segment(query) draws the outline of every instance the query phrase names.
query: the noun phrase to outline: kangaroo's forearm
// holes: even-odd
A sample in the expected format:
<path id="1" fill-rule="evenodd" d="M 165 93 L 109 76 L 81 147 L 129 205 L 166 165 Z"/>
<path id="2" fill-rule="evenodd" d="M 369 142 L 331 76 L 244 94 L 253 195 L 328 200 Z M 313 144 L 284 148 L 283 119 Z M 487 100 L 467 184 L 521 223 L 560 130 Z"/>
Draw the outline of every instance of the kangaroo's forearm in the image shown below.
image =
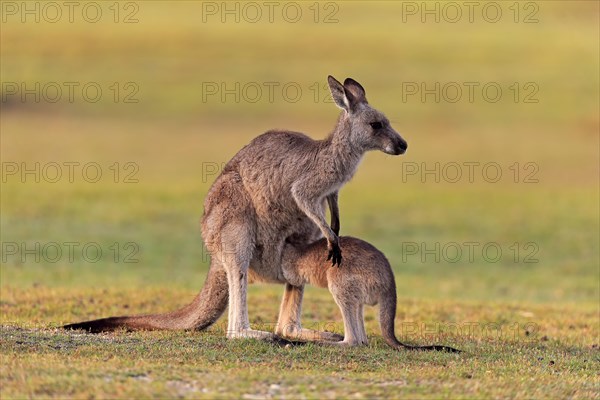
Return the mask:
<path id="1" fill-rule="evenodd" d="M 331 221 L 330 226 L 334 233 L 339 237 L 340 227 L 339 211 L 338 202 L 338 191 L 326 197 L 327 199 L 331 216 Z"/>
<path id="2" fill-rule="evenodd" d="M 318 208 L 319 201 L 315 200 L 303 193 L 295 186 L 292 190 L 292 195 L 301 211 L 305 213 L 319 228 L 325 237 L 330 242 L 337 242 L 337 236 L 327 223 L 323 211 Z"/>

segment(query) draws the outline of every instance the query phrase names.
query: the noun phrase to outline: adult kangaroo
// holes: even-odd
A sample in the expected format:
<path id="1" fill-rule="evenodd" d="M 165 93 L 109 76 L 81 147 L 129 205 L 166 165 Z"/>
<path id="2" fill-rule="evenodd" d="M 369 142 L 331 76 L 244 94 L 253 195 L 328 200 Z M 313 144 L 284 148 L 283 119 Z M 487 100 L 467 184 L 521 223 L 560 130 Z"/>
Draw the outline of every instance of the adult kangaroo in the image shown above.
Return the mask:
<path id="1" fill-rule="evenodd" d="M 211 187 L 205 200 L 202 222 L 202 235 L 211 257 L 211 264 L 207 280 L 201 292 L 190 305 L 171 313 L 145 316 L 115 317 L 69 325 L 68 328 L 98 331 L 121 328 L 132 329 L 204 329 L 216 321 L 228 305 L 228 338 L 252 337 L 257 338 L 272 338 L 271 333 L 250 329 L 247 304 L 247 286 L 249 282 L 259 281 L 286 284 L 278 325 L 295 328 L 294 335 L 315 337 L 315 332 L 303 329 L 300 324 L 300 311 L 304 286 L 294 286 L 286 281 L 282 268 L 282 253 L 286 244 L 306 245 L 324 236 L 328 253 L 323 248 L 323 256 L 332 260 L 333 265 L 343 266 L 338 236 L 340 227 L 338 205 L 338 191 L 354 174 L 364 154 L 370 150 L 379 150 L 392 155 L 404 154 L 408 145 L 391 126 L 387 118 L 368 104 L 363 86 L 349 77 L 342 84 L 329 75 L 328 82 L 334 103 L 343 110 L 331 134 L 325 140 L 314 140 L 301 133 L 286 131 L 269 131 L 254 139 L 231 159 Z M 326 201 L 331 211 L 331 228 L 325 220 L 325 206 Z M 331 334 L 321 333 L 323 339 L 331 339 Z"/>

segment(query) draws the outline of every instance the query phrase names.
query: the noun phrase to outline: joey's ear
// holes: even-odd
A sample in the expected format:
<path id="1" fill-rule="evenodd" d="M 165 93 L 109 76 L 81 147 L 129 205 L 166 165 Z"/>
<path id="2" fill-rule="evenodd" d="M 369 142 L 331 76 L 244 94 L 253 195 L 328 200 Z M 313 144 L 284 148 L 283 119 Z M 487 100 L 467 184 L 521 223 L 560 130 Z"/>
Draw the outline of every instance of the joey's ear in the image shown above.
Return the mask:
<path id="1" fill-rule="evenodd" d="M 367 103 L 366 95 L 364 89 L 358 82 L 351 78 L 346 78 L 343 85 L 346 91 L 349 91 L 354 97 L 356 102 L 360 102 Z"/>
<path id="2" fill-rule="evenodd" d="M 334 101 L 338 107 L 347 111 L 349 110 L 350 104 L 346 96 L 345 90 L 343 85 L 333 77 L 330 74 L 328 77 L 328 83 L 331 93 L 332 97 Z"/>

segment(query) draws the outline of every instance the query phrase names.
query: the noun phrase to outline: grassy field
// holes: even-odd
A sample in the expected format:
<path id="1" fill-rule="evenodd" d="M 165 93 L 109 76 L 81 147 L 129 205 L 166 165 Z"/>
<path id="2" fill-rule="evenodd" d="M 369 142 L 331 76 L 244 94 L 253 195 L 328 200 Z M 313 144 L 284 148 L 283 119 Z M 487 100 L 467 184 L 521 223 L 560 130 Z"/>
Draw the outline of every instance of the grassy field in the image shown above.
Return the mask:
<path id="1" fill-rule="evenodd" d="M 504 17 L 492 24 L 476 13 L 474 22 L 425 19 L 407 14 L 402 2 L 355 2 L 319 3 L 318 24 L 308 1 L 299 3 L 306 18 L 291 24 L 276 13 L 274 23 L 220 22 L 220 16 L 204 15 L 206 3 L 143 1 L 120 4 L 119 21 L 134 10 L 138 23 L 115 23 L 110 3 L 101 3 L 104 18 L 94 25 L 83 20 L 34 23 L 6 14 L 0 28 L 1 136 L 0 397 L 5 398 L 402 398 L 600 398 L 599 118 L 599 5 L 591 1 L 520 2 L 518 24 L 508 2 L 500 2 Z M 385 252 L 394 267 L 400 300 L 395 324 L 399 337 L 412 344 L 439 343 L 461 348 L 462 354 L 395 352 L 385 345 L 378 330 L 376 309 L 367 309 L 368 348 L 342 349 L 308 345 L 287 347 L 252 341 L 228 341 L 224 338 L 225 318 L 207 332 L 151 332 L 92 335 L 61 332 L 59 325 L 92 317 L 171 310 L 188 302 L 201 287 L 209 263 L 198 228 L 203 200 L 220 167 L 254 136 L 276 126 L 305 132 L 315 138 L 324 137 L 333 125 L 338 111 L 326 98 L 326 74 L 360 80 L 372 105 L 385 112 L 409 143 L 409 153 L 399 158 L 376 153 L 367 155 L 354 179 L 340 193 L 342 233 L 366 239 Z M 308 288 L 303 309 L 304 326 L 342 332 L 341 316 L 327 290 Z M 249 295 L 251 324 L 268 330 L 276 320 L 282 287 L 256 284 Z M 493 103 L 478 89 L 472 102 L 465 95 L 453 103 L 450 92 L 435 95 L 409 94 L 408 88 L 454 83 L 466 90 L 465 81 L 500 86 L 503 96 Z M 208 95 L 207 87 L 264 87 L 266 81 L 278 84 L 272 101 L 264 94 L 255 102 L 243 95 Z M 59 101 L 51 102 L 52 91 L 23 97 L 14 88 L 54 85 L 64 89 Z M 98 102 L 87 101 L 79 89 L 90 82 L 104 91 Z M 301 89 L 302 95 L 294 102 L 278 89 L 287 84 Z M 73 103 L 67 99 L 65 82 L 78 82 Z M 538 23 L 522 23 L 533 9 Z M 322 23 L 332 9 L 338 22 Z M 124 102 L 134 88 L 136 103 Z M 462 177 L 454 182 L 457 165 Z"/>

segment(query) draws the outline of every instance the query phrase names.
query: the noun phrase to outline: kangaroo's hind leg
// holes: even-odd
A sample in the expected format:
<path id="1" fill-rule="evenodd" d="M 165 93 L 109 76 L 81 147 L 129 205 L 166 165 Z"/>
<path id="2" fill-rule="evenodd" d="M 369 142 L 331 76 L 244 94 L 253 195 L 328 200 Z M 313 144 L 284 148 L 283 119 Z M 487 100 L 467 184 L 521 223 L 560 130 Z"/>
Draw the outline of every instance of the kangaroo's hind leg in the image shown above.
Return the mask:
<path id="1" fill-rule="evenodd" d="M 303 328 L 300 321 L 304 289 L 304 286 L 294 286 L 288 283 L 285 287 L 284 295 L 281 303 L 280 312 L 275 333 L 283 337 L 297 340 L 320 341 L 332 341 L 336 342 L 345 339 L 341 335 L 330 332 L 321 331 Z"/>
<path id="2" fill-rule="evenodd" d="M 358 318 L 363 315 L 361 311 L 362 305 L 354 298 L 350 297 L 339 297 L 332 291 L 335 301 L 342 313 L 344 328 L 344 340 L 337 344 L 344 345 L 355 346 L 363 343 L 364 322 Z M 366 339 L 366 334 L 364 336 Z"/>
<path id="3" fill-rule="evenodd" d="M 213 258 L 225 269 L 229 291 L 228 310 L 228 338 L 249 338 L 268 339 L 273 338 L 273 333 L 251 330 L 249 322 L 247 300 L 248 272 L 255 246 L 256 238 L 256 222 L 251 199 L 240 184 L 238 175 L 232 174 L 225 174 L 220 176 L 213 186 L 205 202 L 205 213 L 202 223 L 202 231 L 206 246 Z M 226 196 L 226 202 L 221 199 Z"/>
<path id="4" fill-rule="evenodd" d="M 238 224 L 230 224 L 225 226 L 221 235 L 222 239 L 222 244 L 219 256 L 226 270 L 229 289 L 228 327 L 227 334 L 227 338 L 242 338 L 273 339 L 272 333 L 250 329 L 247 300 L 248 271 L 252 255 L 253 243 L 253 238 L 244 225 Z"/>
<path id="5" fill-rule="evenodd" d="M 368 340 L 367 335 L 365 328 L 364 321 L 364 314 L 363 312 L 364 308 L 364 304 L 358 304 L 356 308 L 356 315 L 355 319 L 356 323 L 356 329 L 357 337 L 359 344 L 364 344 L 364 345 L 368 344 Z"/>

